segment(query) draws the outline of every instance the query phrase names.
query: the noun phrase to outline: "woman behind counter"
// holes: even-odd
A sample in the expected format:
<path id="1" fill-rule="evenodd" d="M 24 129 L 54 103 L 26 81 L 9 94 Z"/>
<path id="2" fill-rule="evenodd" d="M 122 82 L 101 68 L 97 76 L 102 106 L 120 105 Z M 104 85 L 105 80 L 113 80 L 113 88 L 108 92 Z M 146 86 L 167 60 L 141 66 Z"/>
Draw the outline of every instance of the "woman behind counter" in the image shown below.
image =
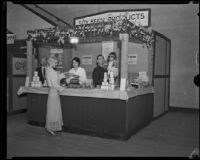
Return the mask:
<path id="1" fill-rule="evenodd" d="M 110 72 L 113 72 L 114 77 L 115 81 L 117 80 L 118 72 L 119 72 L 118 69 L 117 61 L 117 57 L 115 52 L 112 52 L 108 55 L 107 62 L 108 67 L 107 65 L 108 74 L 110 74 Z"/>
<path id="2" fill-rule="evenodd" d="M 48 60 L 48 65 L 46 69 L 46 77 L 47 83 L 49 87 L 48 97 L 47 102 L 46 123 L 45 127 L 47 131 L 51 133 L 53 135 L 55 135 L 54 131 L 61 131 L 62 129 L 63 122 L 62 117 L 62 113 L 61 109 L 60 98 L 59 93 L 63 91 L 65 89 L 61 86 L 60 85 L 60 79 L 64 78 L 65 76 L 62 72 L 62 74 L 57 73 L 53 68 L 55 68 L 57 64 L 57 59 L 53 57 L 50 57 Z"/>
<path id="3" fill-rule="evenodd" d="M 104 66 L 104 59 L 103 54 L 102 56 L 101 54 L 97 56 L 97 60 L 96 64 L 98 65 L 94 68 L 92 75 L 94 88 L 95 87 L 100 88 L 100 87 L 102 84 L 104 77 L 104 72 L 107 72 L 107 70 Z"/>
<path id="4" fill-rule="evenodd" d="M 85 69 L 81 67 L 80 66 L 81 61 L 80 60 L 78 57 L 74 57 L 72 60 L 72 67 L 69 71 L 69 75 L 71 75 L 70 78 L 67 78 L 66 81 L 69 85 L 71 79 L 76 78 L 80 79 L 79 80 L 79 84 L 82 85 L 86 83 L 87 83 L 87 78 Z"/>

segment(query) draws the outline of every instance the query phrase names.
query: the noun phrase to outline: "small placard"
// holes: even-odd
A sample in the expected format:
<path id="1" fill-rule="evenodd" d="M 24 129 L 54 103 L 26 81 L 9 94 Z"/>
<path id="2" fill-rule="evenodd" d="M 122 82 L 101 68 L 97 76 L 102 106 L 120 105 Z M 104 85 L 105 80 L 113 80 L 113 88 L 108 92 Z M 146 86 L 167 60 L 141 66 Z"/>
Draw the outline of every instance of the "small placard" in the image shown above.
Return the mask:
<path id="1" fill-rule="evenodd" d="M 63 53 L 63 49 L 53 48 L 51 50 L 50 48 L 50 53 Z"/>
<path id="2" fill-rule="evenodd" d="M 13 68 L 12 66 L 13 70 L 12 68 L 13 72 L 13 75 L 26 75 L 26 69 L 27 65 L 26 67 L 27 64 L 26 63 L 27 59 L 25 58 L 17 57 L 13 57 Z"/>
<path id="3" fill-rule="evenodd" d="M 14 44 L 15 38 L 16 40 L 16 35 L 14 34 L 7 34 L 7 44 Z"/>
<path id="4" fill-rule="evenodd" d="M 114 51 L 114 42 L 112 41 L 103 41 L 102 44 L 102 55 L 103 55 L 105 60 L 106 60 L 109 54 L 109 53 Z"/>
<path id="5" fill-rule="evenodd" d="M 53 57 L 57 59 L 58 61 L 57 68 L 63 68 L 62 63 L 62 61 L 63 57 L 62 59 L 63 55 L 63 49 L 53 48 L 51 49 L 50 50 L 50 57 Z"/>
<path id="6" fill-rule="evenodd" d="M 92 55 L 86 55 L 82 56 L 82 64 L 85 65 L 92 65 Z"/>
<path id="7" fill-rule="evenodd" d="M 143 77 L 147 76 L 146 72 L 139 72 L 139 77 Z"/>
<path id="8" fill-rule="evenodd" d="M 137 64 L 137 54 L 128 54 L 128 64 L 133 65 L 133 64 Z"/>

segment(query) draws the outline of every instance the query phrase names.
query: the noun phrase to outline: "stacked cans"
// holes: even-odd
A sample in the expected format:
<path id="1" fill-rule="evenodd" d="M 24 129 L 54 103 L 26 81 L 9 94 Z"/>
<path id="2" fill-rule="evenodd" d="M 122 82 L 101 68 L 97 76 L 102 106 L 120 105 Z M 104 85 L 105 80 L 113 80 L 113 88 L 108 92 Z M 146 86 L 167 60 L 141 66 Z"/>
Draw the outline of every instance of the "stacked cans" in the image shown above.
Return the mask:
<path id="1" fill-rule="evenodd" d="M 104 75 L 104 79 L 102 83 L 101 88 L 103 90 L 114 90 L 115 87 L 114 82 L 114 73 L 113 72 L 109 72 L 108 75 L 105 71 Z M 108 82 L 109 79 L 109 83 Z M 109 75 L 109 78 L 108 77 Z"/>
<path id="2" fill-rule="evenodd" d="M 113 72 L 109 72 L 109 85 L 108 87 L 110 90 L 114 90 L 115 85 L 114 84 L 114 73 Z"/>
<path id="3" fill-rule="evenodd" d="M 39 79 L 38 72 L 36 71 L 34 72 L 33 81 L 31 83 L 31 87 L 41 87 L 42 85 L 41 81 Z"/>
<path id="4" fill-rule="evenodd" d="M 108 90 L 108 77 L 107 72 L 104 72 L 104 79 L 102 83 L 101 88 L 103 90 Z"/>

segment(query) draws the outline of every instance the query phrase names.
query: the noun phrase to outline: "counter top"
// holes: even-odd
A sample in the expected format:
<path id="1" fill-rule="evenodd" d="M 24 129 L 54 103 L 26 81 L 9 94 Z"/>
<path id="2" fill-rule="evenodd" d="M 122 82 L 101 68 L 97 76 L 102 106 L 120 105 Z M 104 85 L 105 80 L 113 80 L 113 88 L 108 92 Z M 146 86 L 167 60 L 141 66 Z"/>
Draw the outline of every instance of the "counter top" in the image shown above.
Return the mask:
<path id="1" fill-rule="evenodd" d="M 109 90 L 93 89 L 89 89 L 79 88 L 75 89 L 71 88 L 67 88 L 60 92 L 60 95 L 65 96 L 69 96 L 88 97 L 99 98 L 114 99 L 127 100 L 132 97 L 139 96 L 137 95 L 142 95 L 152 93 L 154 93 L 154 88 L 151 86 L 147 86 L 149 87 L 140 88 L 134 89 L 136 88 L 129 88 L 129 89 L 125 91 L 115 90 Z M 18 91 L 17 94 L 20 95 L 25 93 L 44 94 L 48 94 L 49 87 L 29 87 L 21 86 Z"/>

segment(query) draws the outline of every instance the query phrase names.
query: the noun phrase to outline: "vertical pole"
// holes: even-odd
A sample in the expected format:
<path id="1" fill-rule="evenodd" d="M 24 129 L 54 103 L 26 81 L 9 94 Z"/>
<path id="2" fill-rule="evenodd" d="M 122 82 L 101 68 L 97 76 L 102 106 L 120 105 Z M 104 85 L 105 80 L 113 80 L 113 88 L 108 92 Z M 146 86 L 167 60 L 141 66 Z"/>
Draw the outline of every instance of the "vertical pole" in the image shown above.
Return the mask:
<path id="1" fill-rule="evenodd" d="M 29 81 L 28 86 L 32 80 L 32 74 L 33 76 L 32 71 L 33 73 L 32 68 L 32 49 L 33 51 L 32 41 L 27 41 L 27 65 L 26 76 L 27 76 L 29 80 L 28 79 L 28 83 Z"/>
<path id="2" fill-rule="evenodd" d="M 120 67 L 121 73 L 120 89 L 121 90 L 125 90 L 126 88 L 128 76 L 128 41 L 129 37 L 128 34 L 124 33 L 126 34 L 120 34 L 119 37 L 122 43 L 120 44 L 122 44 L 121 49 L 121 69 Z"/>
<path id="3" fill-rule="evenodd" d="M 72 46 L 71 47 L 71 53 L 73 59 L 76 55 L 76 47 L 78 47 L 74 45 Z"/>
<path id="4" fill-rule="evenodd" d="M 147 75 L 149 78 L 149 82 L 151 86 L 153 82 L 153 49 L 151 48 L 146 50 L 149 50 L 147 51 L 148 53 L 148 64 Z"/>

